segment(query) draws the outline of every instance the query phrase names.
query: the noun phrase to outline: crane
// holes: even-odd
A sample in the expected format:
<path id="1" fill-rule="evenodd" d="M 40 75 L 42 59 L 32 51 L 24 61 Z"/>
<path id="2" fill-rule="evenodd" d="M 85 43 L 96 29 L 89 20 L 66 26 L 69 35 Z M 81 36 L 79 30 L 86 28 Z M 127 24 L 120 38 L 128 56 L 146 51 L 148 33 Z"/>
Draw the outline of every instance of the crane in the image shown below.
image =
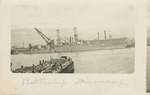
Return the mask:
<path id="1" fill-rule="evenodd" d="M 66 36 L 65 38 L 69 43 L 70 41 Z"/>
<path id="2" fill-rule="evenodd" d="M 66 44 L 66 40 L 60 37 L 60 39 L 64 41 Z"/>
<path id="3" fill-rule="evenodd" d="M 52 40 L 45 35 L 36 28 L 35 29 L 38 33 L 45 41 L 47 44 L 48 45 L 50 45 L 50 47 L 54 47 L 54 40 Z"/>

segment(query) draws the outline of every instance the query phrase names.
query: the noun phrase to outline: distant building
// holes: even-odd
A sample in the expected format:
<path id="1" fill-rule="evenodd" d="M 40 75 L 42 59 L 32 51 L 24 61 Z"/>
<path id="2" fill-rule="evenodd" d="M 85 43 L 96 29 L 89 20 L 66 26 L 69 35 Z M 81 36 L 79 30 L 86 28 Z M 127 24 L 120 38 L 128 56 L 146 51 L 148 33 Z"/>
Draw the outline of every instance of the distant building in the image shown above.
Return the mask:
<path id="1" fill-rule="evenodd" d="M 11 48 L 11 54 L 18 54 L 18 53 L 17 49 L 13 48 Z"/>
<path id="2" fill-rule="evenodd" d="M 28 50 L 27 48 L 23 47 L 18 48 L 17 46 L 12 46 L 11 49 L 11 54 L 17 54 L 22 52 L 22 53 Z"/>
<path id="3" fill-rule="evenodd" d="M 18 53 L 19 52 L 23 52 L 27 51 L 27 48 L 23 47 L 19 48 L 17 48 Z"/>
<path id="4" fill-rule="evenodd" d="M 49 49 L 49 46 L 47 45 L 37 45 L 33 46 L 32 44 L 29 44 L 29 46 L 28 50 L 31 51 L 42 50 Z"/>

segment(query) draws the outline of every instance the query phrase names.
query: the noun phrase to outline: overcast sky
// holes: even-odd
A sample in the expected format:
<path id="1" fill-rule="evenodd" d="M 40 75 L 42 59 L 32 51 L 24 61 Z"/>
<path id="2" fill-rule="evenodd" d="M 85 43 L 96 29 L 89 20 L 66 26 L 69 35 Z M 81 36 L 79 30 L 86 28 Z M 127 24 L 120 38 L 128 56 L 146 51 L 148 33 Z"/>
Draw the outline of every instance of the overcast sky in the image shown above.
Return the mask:
<path id="1" fill-rule="evenodd" d="M 97 37 L 97 32 L 100 32 L 100 39 L 104 39 L 103 32 L 105 29 L 107 33 L 107 35 L 111 34 L 113 38 L 118 38 L 126 36 L 127 37 L 134 37 L 135 19 L 135 11 L 134 4 L 133 2 L 116 0 L 112 1 L 90 0 L 50 0 L 44 4 L 35 3 L 33 4 L 14 4 L 11 9 L 12 9 L 11 13 L 12 33 L 11 32 L 12 38 L 12 45 L 17 45 L 22 44 L 23 41 L 26 44 L 32 43 L 33 44 L 45 44 L 44 40 L 40 37 L 34 29 L 36 27 L 40 30 L 50 38 L 52 39 L 56 39 L 56 29 L 60 29 L 60 35 L 63 39 L 63 37 L 68 37 L 73 36 L 73 27 L 77 27 L 77 32 L 79 36 L 79 39 L 96 39 Z"/>
<path id="2" fill-rule="evenodd" d="M 148 0 L 147 3 L 147 36 L 150 37 L 150 0 Z"/>

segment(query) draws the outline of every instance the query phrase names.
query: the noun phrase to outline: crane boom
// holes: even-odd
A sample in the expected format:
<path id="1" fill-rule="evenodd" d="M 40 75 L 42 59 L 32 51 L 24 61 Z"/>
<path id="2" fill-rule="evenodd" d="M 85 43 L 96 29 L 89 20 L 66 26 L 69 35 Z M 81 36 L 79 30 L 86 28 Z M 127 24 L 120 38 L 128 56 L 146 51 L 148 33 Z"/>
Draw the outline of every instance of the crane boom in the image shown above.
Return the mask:
<path id="1" fill-rule="evenodd" d="M 48 45 L 49 44 L 51 43 L 51 39 L 49 38 L 41 32 L 36 28 L 35 29 L 39 34 L 45 41 Z"/>
<path id="2" fill-rule="evenodd" d="M 60 37 L 60 39 L 64 41 L 65 42 L 67 41 L 65 40 L 64 39 Z"/>
<path id="3" fill-rule="evenodd" d="M 70 42 L 70 40 L 66 37 L 64 38 Z"/>

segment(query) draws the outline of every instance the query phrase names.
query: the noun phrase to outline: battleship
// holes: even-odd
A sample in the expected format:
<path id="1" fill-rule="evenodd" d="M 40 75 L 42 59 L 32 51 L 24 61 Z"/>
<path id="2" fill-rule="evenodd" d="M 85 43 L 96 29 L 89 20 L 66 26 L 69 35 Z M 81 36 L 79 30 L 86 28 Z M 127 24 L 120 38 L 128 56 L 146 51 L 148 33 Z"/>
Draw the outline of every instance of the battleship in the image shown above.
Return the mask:
<path id="1" fill-rule="evenodd" d="M 59 33 L 60 33 L 59 29 L 56 30 L 57 34 L 57 41 L 56 39 L 57 43 L 55 45 L 54 40 L 55 39 L 51 39 L 49 38 L 39 30 L 36 27 L 35 29 L 40 36 L 44 39 L 47 44 L 47 48 L 43 49 L 41 49 L 41 47 L 36 49 L 35 50 L 31 44 L 29 44 L 29 49 L 24 52 L 24 54 L 33 54 L 50 53 L 57 53 L 70 52 L 74 52 L 89 51 L 104 50 L 121 49 L 132 47 L 134 47 L 134 41 L 129 39 L 129 38 L 124 37 L 122 38 L 112 38 L 112 37 L 110 34 L 108 39 L 107 36 L 105 29 L 104 32 L 104 39 L 102 40 L 99 39 L 99 32 L 97 33 L 98 37 L 96 40 L 84 40 L 78 39 L 77 28 L 75 27 L 73 28 L 74 34 L 74 38 L 72 37 L 67 38 L 66 36 L 64 40 L 61 36 L 60 38 Z"/>

